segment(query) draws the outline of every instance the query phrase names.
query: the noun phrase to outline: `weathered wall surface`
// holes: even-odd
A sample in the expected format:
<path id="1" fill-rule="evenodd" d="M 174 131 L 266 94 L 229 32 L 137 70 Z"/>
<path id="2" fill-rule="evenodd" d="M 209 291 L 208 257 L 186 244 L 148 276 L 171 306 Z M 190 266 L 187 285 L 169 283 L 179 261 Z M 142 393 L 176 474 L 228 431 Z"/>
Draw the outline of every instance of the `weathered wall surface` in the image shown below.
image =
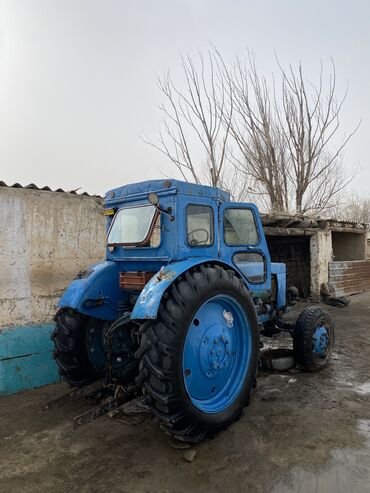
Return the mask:
<path id="1" fill-rule="evenodd" d="M 102 214 L 102 204 L 98 198 L 63 193 L 3 187 L 0 190 L 0 327 L 50 322 L 54 314 L 57 302 L 62 292 L 80 269 L 104 257 L 105 227 L 105 220 Z"/>
<path id="2" fill-rule="evenodd" d="M 332 237 L 333 255 L 335 261 L 345 261 L 362 260 L 366 260 L 367 251 L 367 232 L 359 233 L 337 232 L 332 231 Z"/>
<path id="3" fill-rule="evenodd" d="M 311 236 L 310 244 L 311 266 L 311 292 L 312 296 L 320 297 L 320 288 L 322 283 L 328 282 L 329 277 L 328 270 L 328 265 L 332 260 L 333 256 L 332 249 L 332 236 L 331 231 L 319 231 Z"/>
<path id="4" fill-rule="evenodd" d="M 329 280 L 333 285 L 337 296 L 346 296 L 370 290 L 370 261 L 364 260 L 360 260 L 356 261 L 336 261 L 329 263 Z"/>

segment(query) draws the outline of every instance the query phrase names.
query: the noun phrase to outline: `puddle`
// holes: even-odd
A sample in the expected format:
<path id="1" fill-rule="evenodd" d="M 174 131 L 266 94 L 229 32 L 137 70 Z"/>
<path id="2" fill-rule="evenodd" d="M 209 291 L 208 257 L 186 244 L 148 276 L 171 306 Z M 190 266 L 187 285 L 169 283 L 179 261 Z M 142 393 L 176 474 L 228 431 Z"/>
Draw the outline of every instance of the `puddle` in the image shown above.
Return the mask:
<path id="1" fill-rule="evenodd" d="M 370 493 L 370 420 L 362 420 L 358 422 L 358 432 L 365 437 L 366 441 L 362 448 L 356 449 L 336 449 L 332 451 L 330 459 L 327 464 L 320 466 L 314 471 L 296 467 L 292 469 L 291 474 L 287 480 L 279 482 L 273 490 L 273 493 Z"/>

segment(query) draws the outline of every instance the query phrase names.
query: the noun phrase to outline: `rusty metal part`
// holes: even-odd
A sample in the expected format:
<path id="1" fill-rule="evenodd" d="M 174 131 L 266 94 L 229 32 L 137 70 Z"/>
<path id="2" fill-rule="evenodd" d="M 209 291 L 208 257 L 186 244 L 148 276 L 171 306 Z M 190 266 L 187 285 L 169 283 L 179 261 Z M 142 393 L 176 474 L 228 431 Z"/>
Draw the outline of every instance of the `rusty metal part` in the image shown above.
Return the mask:
<path id="1" fill-rule="evenodd" d="M 118 386 L 115 389 L 114 394 L 106 398 L 100 405 L 81 414 L 73 418 L 73 430 L 81 426 L 89 423 L 101 416 L 102 416 L 111 412 L 115 409 L 121 406 L 125 403 L 138 396 L 141 390 L 140 386 L 133 385 L 133 386 L 124 387 Z"/>
<path id="2" fill-rule="evenodd" d="M 335 294 L 337 297 L 350 295 L 370 290 L 370 261 L 361 260 L 359 261 L 345 261 L 329 262 L 329 281 L 333 286 L 335 290 Z"/>
<path id="3" fill-rule="evenodd" d="M 124 289 L 137 291 L 141 291 L 152 277 L 156 273 L 152 272 L 142 272 L 139 271 L 135 272 L 119 272 L 119 285 L 121 289 Z"/>
<path id="4" fill-rule="evenodd" d="M 48 410 L 58 408 L 68 403 L 78 401 L 76 400 L 92 398 L 98 394 L 104 388 L 104 384 L 103 380 L 99 380 L 92 383 L 81 388 L 74 389 L 69 392 L 55 398 L 47 402 L 43 409 Z"/>

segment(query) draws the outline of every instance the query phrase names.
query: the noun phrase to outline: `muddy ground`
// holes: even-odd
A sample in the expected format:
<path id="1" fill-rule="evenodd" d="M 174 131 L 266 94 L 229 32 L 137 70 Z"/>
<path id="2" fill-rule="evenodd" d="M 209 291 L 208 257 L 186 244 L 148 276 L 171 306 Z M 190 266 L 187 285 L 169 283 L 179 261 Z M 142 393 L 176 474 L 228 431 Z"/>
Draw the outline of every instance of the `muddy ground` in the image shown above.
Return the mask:
<path id="1" fill-rule="evenodd" d="M 88 408 L 84 402 L 47 412 L 41 408 L 50 399 L 66 391 L 67 387 L 62 383 L 6 397 L 0 397 L 0 492 L 169 492 L 275 492 L 279 493 L 300 492 L 370 493 L 370 293 L 352 297 L 350 306 L 343 309 L 327 307 L 336 322 L 336 348 L 330 366 L 318 373 L 261 374 L 251 404 L 238 422 L 212 440 L 195 447 L 196 455 L 191 463 L 183 458 L 187 451 L 173 448 L 167 438 L 145 414 L 112 418 L 104 417 L 76 431 L 72 430 L 70 418 Z"/>

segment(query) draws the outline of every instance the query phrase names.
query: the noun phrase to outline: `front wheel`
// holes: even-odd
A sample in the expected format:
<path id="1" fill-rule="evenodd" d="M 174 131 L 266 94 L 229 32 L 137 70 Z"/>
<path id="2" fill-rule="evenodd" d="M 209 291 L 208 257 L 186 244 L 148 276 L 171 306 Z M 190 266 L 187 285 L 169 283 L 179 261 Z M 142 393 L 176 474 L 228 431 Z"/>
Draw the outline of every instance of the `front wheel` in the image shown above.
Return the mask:
<path id="1" fill-rule="evenodd" d="M 178 439 L 194 443 L 224 428 L 240 416 L 242 410 L 249 402 L 251 389 L 255 381 L 259 352 L 259 341 L 258 324 L 255 309 L 249 294 L 241 280 L 234 273 L 215 266 L 200 266 L 179 277 L 169 289 L 162 300 L 157 320 L 143 324 L 141 346 L 137 353 L 140 371 L 139 378 L 153 414 L 158 417 L 166 431 Z"/>
<path id="2" fill-rule="evenodd" d="M 330 316 L 327 312 L 323 311 L 320 306 L 312 306 L 304 309 L 299 316 L 296 323 L 293 335 L 293 346 L 296 363 L 306 370 L 311 371 L 322 369 L 329 362 L 333 349 L 335 336 L 334 333 L 334 325 Z"/>

